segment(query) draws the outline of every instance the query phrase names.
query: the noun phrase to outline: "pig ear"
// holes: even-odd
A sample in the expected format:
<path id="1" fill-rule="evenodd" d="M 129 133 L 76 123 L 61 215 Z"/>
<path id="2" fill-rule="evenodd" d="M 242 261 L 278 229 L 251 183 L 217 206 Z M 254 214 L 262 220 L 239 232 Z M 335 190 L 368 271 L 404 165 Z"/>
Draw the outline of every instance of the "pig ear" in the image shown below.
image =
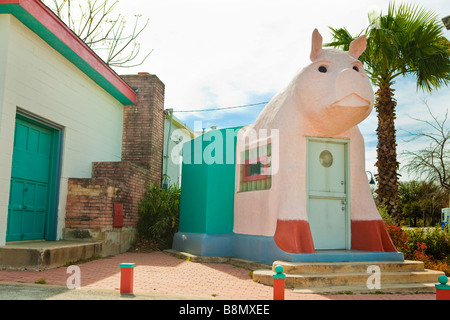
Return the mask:
<path id="1" fill-rule="evenodd" d="M 319 57 L 322 51 L 322 41 L 323 41 L 322 37 L 317 29 L 316 28 L 313 32 L 312 37 L 312 48 L 310 56 L 311 61 L 312 61 Z"/>
<path id="2" fill-rule="evenodd" d="M 358 59 L 365 50 L 367 45 L 366 35 L 363 35 L 351 42 L 348 53 L 353 57 L 356 59 Z"/>

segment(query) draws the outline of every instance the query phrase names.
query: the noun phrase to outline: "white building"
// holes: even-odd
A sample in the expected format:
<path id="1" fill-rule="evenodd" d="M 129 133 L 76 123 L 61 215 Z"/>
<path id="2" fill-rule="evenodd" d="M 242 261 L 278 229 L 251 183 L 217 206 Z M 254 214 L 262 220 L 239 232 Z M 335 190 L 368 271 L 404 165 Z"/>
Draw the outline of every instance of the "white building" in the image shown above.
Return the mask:
<path id="1" fill-rule="evenodd" d="M 136 104 L 136 93 L 39 0 L 20 1 L 16 0 L 0 0 L 0 194 L 0 245 L 4 245 L 6 241 L 31 240 L 38 239 L 55 240 L 60 239 L 64 225 L 67 191 L 69 178 L 91 178 L 93 161 L 120 161 L 121 157 L 124 105 Z"/>
<path id="2" fill-rule="evenodd" d="M 181 185 L 182 157 L 182 145 L 195 137 L 194 131 L 185 124 L 179 119 L 173 115 L 173 109 L 168 109 L 165 116 L 164 127 L 164 140 L 163 173 L 163 187 L 174 185 L 180 187 Z"/>

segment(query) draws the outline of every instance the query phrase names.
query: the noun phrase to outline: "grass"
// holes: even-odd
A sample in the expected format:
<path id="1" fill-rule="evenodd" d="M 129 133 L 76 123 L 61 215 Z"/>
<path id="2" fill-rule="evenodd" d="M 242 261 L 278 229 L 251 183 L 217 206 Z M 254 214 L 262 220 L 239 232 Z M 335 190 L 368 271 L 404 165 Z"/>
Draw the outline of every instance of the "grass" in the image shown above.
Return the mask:
<path id="1" fill-rule="evenodd" d="M 381 294 L 386 294 L 386 292 L 378 290 L 374 292 L 370 292 L 369 294 L 376 294 L 374 295 Z"/>
<path id="2" fill-rule="evenodd" d="M 37 284 L 46 284 L 46 280 L 43 278 L 40 279 L 35 281 L 34 283 Z"/>
<path id="3" fill-rule="evenodd" d="M 352 291 L 340 291 L 337 293 L 342 294 L 351 295 L 356 294 Z"/>
<path id="4" fill-rule="evenodd" d="M 71 265 L 74 265 L 89 262 L 95 260 L 101 259 L 102 258 L 101 254 L 96 254 L 98 255 L 93 256 L 90 258 L 83 259 L 74 261 L 71 261 L 69 260 L 65 262 L 65 266 L 67 267 Z"/>

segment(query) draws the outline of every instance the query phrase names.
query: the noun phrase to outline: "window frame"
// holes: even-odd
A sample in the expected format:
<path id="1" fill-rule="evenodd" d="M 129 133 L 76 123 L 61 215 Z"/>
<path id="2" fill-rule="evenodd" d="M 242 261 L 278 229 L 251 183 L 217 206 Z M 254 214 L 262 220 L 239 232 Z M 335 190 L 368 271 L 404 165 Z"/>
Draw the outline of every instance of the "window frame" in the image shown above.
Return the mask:
<path id="1" fill-rule="evenodd" d="M 261 156 L 245 160 L 245 161 L 243 165 L 243 172 L 242 181 L 245 182 L 264 180 L 268 178 L 268 164 L 269 160 L 267 155 L 263 156 Z M 263 164 L 263 173 L 262 173 L 255 175 L 246 175 L 248 166 L 251 164 L 257 164 L 255 163 L 259 163 Z"/>

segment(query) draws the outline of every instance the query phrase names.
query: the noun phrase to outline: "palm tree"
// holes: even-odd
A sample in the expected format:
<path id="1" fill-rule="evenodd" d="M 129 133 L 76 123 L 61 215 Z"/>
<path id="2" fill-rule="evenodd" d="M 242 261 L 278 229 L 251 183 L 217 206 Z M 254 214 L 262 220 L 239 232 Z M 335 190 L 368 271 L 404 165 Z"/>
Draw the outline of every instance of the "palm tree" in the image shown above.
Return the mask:
<path id="1" fill-rule="evenodd" d="M 378 122 L 377 133 L 378 137 L 377 156 L 376 166 L 378 170 L 376 177 L 378 183 L 377 196 L 378 205 L 384 204 L 395 221 L 399 224 L 398 166 L 396 147 L 395 111 L 396 103 L 393 86 L 397 77 L 411 75 L 417 79 L 417 88 L 426 92 L 430 92 L 450 83 L 450 43 L 443 35 L 443 25 L 435 13 L 411 4 L 402 4 L 396 8 L 395 3 L 389 3 L 387 14 L 369 14 L 369 27 L 354 38 L 345 28 L 335 29 L 330 27 L 333 37 L 332 42 L 326 45 L 348 50 L 352 40 L 356 38 L 364 32 L 367 38 L 367 49 L 360 57 L 372 82 L 378 89 L 375 94 L 375 108 L 377 112 Z"/>

